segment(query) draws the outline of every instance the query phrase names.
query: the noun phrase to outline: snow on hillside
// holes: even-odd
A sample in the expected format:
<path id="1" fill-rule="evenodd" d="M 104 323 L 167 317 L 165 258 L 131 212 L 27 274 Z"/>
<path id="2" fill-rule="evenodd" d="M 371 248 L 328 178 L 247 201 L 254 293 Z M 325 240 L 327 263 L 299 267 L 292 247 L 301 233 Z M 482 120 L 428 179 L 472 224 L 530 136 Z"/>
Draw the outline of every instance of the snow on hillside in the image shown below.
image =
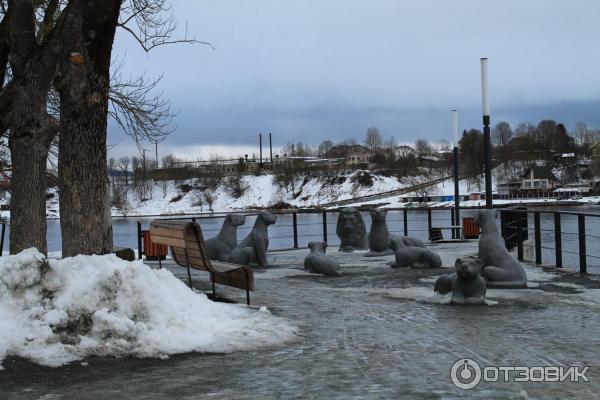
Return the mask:
<path id="1" fill-rule="evenodd" d="M 55 367 L 91 356 L 107 356 L 164 357 L 168 355 L 190 352 L 229 352 L 263 348 L 295 340 L 297 329 L 284 319 L 271 315 L 267 310 L 257 311 L 243 306 L 210 301 L 204 294 L 195 292 L 165 269 L 151 269 L 140 261 L 126 262 L 113 255 L 99 256 L 80 256 L 58 260 L 45 260 L 43 255 L 33 248 L 16 255 L 0 258 L 0 370 L 2 360 L 8 356 L 19 356 L 41 365 Z"/>
<path id="2" fill-rule="evenodd" d="M 398 189 L 408 185 L 401 182 L 395 177 L 387 177 L 364 171 L 355 171 L 334 176 L 330 176 L 299 178 L 294 181 L 293 188 L 290 182 L 286 188 L 281 186 L 272 175 L 250 176 L 242 176 L 240 186 L 245 188 L 243 194 L 238 198 L 232 195 L 226 184 L 219 185 L 212 193 L 213 201 L 212 208 L 213 212 L 223 212 L 256 208 L 266 208 L 280 204 L 286 204 L 297 207 L 310 207 L 333 201 L 346 199 Z M 155 185 L 150 199 L 143 201 L 137 199 L 134 192 L 130 191 L 128 195 L 129 207 L 125 210 L 113 209 L 113 215 L 159 215 L 194 214 L 209 211 L 209 207 L 204 200 L 201 207 L 198 203 L 198 199 L 202 192 L 194 188 L 186 192 L 181 190 L 182 185 L 194 186 L 196 180 L 187 180 L 177 184 L 172 181 L 167 183 L 164 190 L 160 185 Z"/>
<path id="3" fill-rule="evenodd" d="M 386 176 L 367 171 L 359 170 L 331 176 L 300 177 L 285 187 L 272 175 L 263 175 L 257 176 L 249 175 L 240 177 L 240 186 L 244 188 L 243 193 L 237 198 L 227 186 L 227 178 L 213 190 L 209 191 L 213 200 L 212 209 L 215 213 L 257 208 L 266 208 L 279 205 L 288 205 L 294 207 L 313 207 L 321 204 L 399 189 L 411 185 L 393 176 Z M 127 206 L 119 208 L 113 207 L 112 212 L 113 216 L 175 215 L 182 214 L 196 214 L 211 211 L 205 199 L 200 206 L 199 201 L 203 194 L 197 179 L 178 181 L 156 182 L 146 200 L 140 200 L 132 187 L 127 192 Z M 47 210 L 49 218 L 60 218 L 57 188 L 48 188 Z M 4 198 L 0 198 L 0 204 L 9 204 L 11 195 L 5 193 Z M 0 215 L 6 219 L 10 218 L 10 211 L 2 211 Z"/>

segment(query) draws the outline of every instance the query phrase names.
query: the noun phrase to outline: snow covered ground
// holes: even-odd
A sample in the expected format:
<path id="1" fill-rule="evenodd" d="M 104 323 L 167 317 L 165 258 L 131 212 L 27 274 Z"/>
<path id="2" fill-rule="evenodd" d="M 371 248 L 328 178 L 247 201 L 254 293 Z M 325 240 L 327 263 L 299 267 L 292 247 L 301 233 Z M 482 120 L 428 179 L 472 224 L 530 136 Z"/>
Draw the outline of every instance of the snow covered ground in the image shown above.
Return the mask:
<path id="1" fill-rule="evenodd" d="M 167 357 L 172 354 L 195 352 L 223 353 L 269 347 L 296 340 L 297 328 L 286 320 L 273 316 L 268 310 L 255 311 L 244 306 L 212 302 L 203 294 L 192 291 L 169 271 L 150 268 L 140 261 L 127 262 L 112 256 L 80 256 L 59 260 L 47 260 L 36 249 L 29 249 L 17 255 L 0 258 L 0 364 L 6 356 L 19 356 L 41 365 L 55 367 L 94 355 L 103 356 Z"/>

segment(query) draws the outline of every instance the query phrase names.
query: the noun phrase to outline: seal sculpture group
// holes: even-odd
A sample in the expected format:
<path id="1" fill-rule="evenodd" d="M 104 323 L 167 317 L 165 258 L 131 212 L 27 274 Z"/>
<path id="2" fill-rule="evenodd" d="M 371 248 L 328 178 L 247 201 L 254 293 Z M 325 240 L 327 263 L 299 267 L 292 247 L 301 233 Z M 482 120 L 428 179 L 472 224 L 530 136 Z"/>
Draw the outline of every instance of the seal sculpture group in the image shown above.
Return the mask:
<path id="1" fill-rule="evenodd" d="M 340 266 L 338 260 L 325 254 L 327 245 L 325 242 L 310 242 L 308 245 L 310 252 L 306 257 L 304 261 L 304 269 L 309 272 L 330 276 L 341 275 Z"/>
<path id="2" fill-rule="evenodd" d="M 237 214 L 229 214 L 225 219 L 222 227 L 218 235 L 205 241 L 208 254 L 210 259 L 227 262 L 229 259 L 233 250 L 237 245 L 237 227 L 243 225 L 245 222 L 245 216 Z"/>
<path id="3" fill-rule="evenodd" d="M 486 284 L 485 280 L 481 277 L 479 272 L 482 266 L 481 260 L 471 257 L 457 259 L 455 263 L 456 271 L 454 274 L 440 276 L 436 281 L 434 287 L 434 291 L 441 294 L 452 293 L 451 303 L 456 304 L 479 305 L 485 304 Z"/>
<path id="4" fill-rule="evenodd" d="M 369 252 L 364 255 L 367 257 L 394 255 L 397 248 L 408 246 L 413 247 L 420 247 L 425 248 L 425 245 L 418 239 L 406 236 L 401 237 L 390 234 L 386 219 L 387 215 L 387 210 L 383 209 L 374 209 L 370 211 L 371 221 L 370 231 L 368 236 Z"/>
<path id="5" fill-rule="evenodd" d="M 368 247 L 368 243 L 366 235 L 366 227 L 363 219 L 359 211 L 354 208 L 344 208 L 339 213 L 337 223 L 336 232 L 341 241 L 339 251 L 352 252 L 355 250 L 366 250 Z"/>
<path id="6" fill-rule="evenodd" d="M 266 211 L 261 211 L 257 217 L 254 225 L 249 235 L 240 242 L 233 250 L 228 262 L 249 266 L 255 266 L 264 267 L 268 266 L 267 255 L 267 250 L 269 242 L 268 235 L 268 227 L 276 222 L 277 217 L 271 213 Z"/>
<path id="7" fill-rule="evenodd" d="M 481 210 L 475 217 L 475 222 L 481 229 L 481 235 L 479 241 L 478 257 L 482 263 L 482 275 L 486 279 L 488 287 L 512 288 L 527 288 L 527 276 L 525 271 L 521 264 L 507 250 L 503 239 L 497 229 L 495 221 L 495 214 L 493 210 Z"/>

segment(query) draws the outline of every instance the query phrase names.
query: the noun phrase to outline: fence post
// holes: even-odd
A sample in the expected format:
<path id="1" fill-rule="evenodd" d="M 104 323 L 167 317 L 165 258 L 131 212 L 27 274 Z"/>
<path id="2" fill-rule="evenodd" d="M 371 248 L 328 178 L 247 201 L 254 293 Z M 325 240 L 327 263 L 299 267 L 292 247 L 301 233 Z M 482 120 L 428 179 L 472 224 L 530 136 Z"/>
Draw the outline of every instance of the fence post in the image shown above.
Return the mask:
<path id="1" fill-rule="evenodd" d="M 327 231 L 327 211 L 324 210 L 322 214 L 323 224 L 323 240 L 326 244 L 328 242 L 327 237 L 328 236 Z"/>
<path id="2" fill-rule="evenodd" d="M 542 258 L 541 235 L 541 231 L 540 212 L 534 212 L 534 229 L 535 251 L 535 256 L 536 264 L 542 264 Z"/>
<path id="3" fill-rule="evenodd" d="M 586 238 L 585 215 L 578 215 L 579 247 L 580 269 L 580 273 L 586 274 L 587 272 L 586 246 Z"/>
<path id="4" fill-rule="evenodd" d="M 451 209 L 451 221 L 450 225 L 453 226 L 455 225 L 455 213 L 454 209 Z M 451 229 L 452 235 L 452 239 L 457 239 L 455 229 Z"/>
<path id="5" fill-rule="evenodd" d="M 137 225 L 137 229 L 138 249 L 138 259 L 142 259 L 142 231 L 141 224 L 138 220 Z"/>
<path id="6" fill-rule="evenodd" d="M 505 247 L 510 251 L 511 250 L 509 245 L 508 236 L 508 229 L 506 225 L 506 213 L 504 210 L 500 210 L 500 219 L 501 231 L 501 235 L 503 238 L 505 243 Z"/>
<path id="7" fill-rule="evenodd" d="M 431 240 L 431 236 L 432 220 L 432 210 L 430 209 L 428 209 L 428 234 L 429 240 Z"/>
<path id="8" fill-rule="evenodd" d="M 5 238 L 6 223 L 2 223 L 1 237 L 0 240 L 0 256 L 4 255 L 3 254 L 3 250 Z"/>
<path id="9" fill-rule="evenodd" d="M 293 214 L 293 232 L 294 248 L 297 249 L 298 247 L 298 241 L 297 222 L 297 214 L 295 211 Z"/>
<path id="10" fill-rule="evenodd" d="M 555 260 L 557 268 L 562 268 L 562 248 L 561 225 L 561 215 L 558 211 L 554 213 L 555 247 Z"/>
<path id="11" fill-rule="evenodd" d="M 406 208 L 404 208 L 403 211 L 403 222 L 404 236 L 408 236 L 408 223 L 407 219 L 408 215 L 408 212 Z"/>

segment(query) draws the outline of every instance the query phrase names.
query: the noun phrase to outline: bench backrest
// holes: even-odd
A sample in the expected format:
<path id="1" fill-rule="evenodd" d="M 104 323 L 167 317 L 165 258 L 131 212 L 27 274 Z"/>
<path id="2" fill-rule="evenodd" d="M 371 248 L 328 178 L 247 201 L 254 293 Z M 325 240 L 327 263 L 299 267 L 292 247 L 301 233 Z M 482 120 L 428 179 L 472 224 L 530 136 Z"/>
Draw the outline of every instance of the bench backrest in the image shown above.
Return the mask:
<path id="1" fill-rule="evenodd" d="M 160 220 L 156 220 L 151 223 L 150 232 L 152 242 L 170 246 L 174 259 L 179 265 L 191 267 L 197 269 L 212 271 L 211 261 L 208 256 L 200 226 L 196 222 Z"/>

